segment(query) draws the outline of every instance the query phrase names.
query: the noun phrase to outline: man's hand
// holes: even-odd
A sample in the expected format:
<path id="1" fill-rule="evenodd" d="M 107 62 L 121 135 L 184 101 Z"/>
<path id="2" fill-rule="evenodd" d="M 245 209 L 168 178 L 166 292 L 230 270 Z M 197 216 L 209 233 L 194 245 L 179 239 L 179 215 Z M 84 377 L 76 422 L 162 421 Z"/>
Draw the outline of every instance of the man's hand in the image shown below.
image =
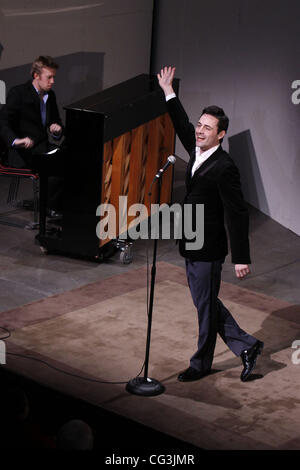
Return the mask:
<path id="1" fill-rule="evenodd" d="M 166 97 L 169 94 L 174 93 L 174 88 L 173 90 L 172 84 L 176 68 L 171 66 L 167 67 L 165 66 L 157 75 L 158 81 L 160 86 L 164 92 Z"/>
<path id="2" fill-rule="evenodd" d="M 50 133 L 56 135 L 56 136 L 60 135 L 62 131 L 62 127 L 58 124 L 55 123 L 51 125 L 49 129 Z"/>
<path id="3" fill-rule="evenodd" d="M 28 137 L 23 138 L 19 139 L 17 137 L 14 142 L 14 146 L 19 147 L 23 147 L 27 149 L 32 147 L 34 145 L 34 141 Z"/>
<path id="4" fill-rule="evenodd" d="M 246 275 L 250 273 L 250 270 L 248 265 L 246 264 L 236 264 L 235 267 L 235 272 L 237 277 L 241 279 L 245 277 Z"/>

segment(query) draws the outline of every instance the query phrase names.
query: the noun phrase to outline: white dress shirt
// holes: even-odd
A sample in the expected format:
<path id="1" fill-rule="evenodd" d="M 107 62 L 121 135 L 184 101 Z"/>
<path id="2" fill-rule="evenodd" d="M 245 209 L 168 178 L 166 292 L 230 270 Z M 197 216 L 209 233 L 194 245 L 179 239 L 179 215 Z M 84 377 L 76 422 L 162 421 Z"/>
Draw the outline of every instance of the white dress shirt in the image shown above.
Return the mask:
<path id="1" fill-rule="evenodd" d="M 191 172 L 192 177 L 193 176 L 195 172 L 204 162 L 205 161 L 219 148 L 220 144 L 217 145 L 201 153 L 200 152 L 200 148 L 196 146 L 196 151 L 195 149 L 196 156 Z"/>
<path id="2" fill-rule="evenodd" d="M 195 155 L 196 155 L 194 163 L 191 172 L 191 176 L 193 176 L 196 170 L 219 148 L 220 144 L 217 145 L 201 153 L 200 154 L 200 149 L 197 145 L 195 148 Z M 167 101 L 177 96 L 174 92 L 170 94 L 165 97 L 166 101 Z"/>

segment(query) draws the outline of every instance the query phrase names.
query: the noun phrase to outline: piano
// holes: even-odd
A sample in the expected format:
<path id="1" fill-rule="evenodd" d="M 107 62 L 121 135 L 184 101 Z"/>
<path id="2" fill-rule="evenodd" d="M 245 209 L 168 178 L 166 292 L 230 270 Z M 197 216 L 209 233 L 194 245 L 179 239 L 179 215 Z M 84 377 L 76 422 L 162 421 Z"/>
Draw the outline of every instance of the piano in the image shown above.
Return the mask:
<path id="1" fill-rule="evenodd" d="M 112 204 L 116 209 L 117 220 L 116 240 L 122 229 L 118 224 L 119 196 L 127 196 L 128 206 L 135 203 L 142 203 L 147 207 L 150 215 L 149 188 L 155 175 L 174 151 L 175 139 L 175 131 L 166 109 L 164 95 L 158 84 L 156 76 L 143 74 L 64 107 L 66 114 L 65 139 L 64 144 L 57 152 L 46 156 L 40 156 L 37 164 L 40 176 L 40 226 L 37 239 L 42 251 L 53 252 L 65 255 L 100 260 L 110 251 L 115 239 L 99 240 L 96 229 L 101 217 L 95 214 L 100 204 Z M 64 179 L 63 200 L 63 216 L 59 230 L 47 230 L 46 217 L 47 193 L 47 177 L 62 173 Z M 171 167 L 164 174 L 159 203 L 171 203 L 173 172 Z M 151 203 L 157 202 L 158 184 L 153 185 Z M 174 88 L 178 93 L 179 79 L 174 79 Z"/>

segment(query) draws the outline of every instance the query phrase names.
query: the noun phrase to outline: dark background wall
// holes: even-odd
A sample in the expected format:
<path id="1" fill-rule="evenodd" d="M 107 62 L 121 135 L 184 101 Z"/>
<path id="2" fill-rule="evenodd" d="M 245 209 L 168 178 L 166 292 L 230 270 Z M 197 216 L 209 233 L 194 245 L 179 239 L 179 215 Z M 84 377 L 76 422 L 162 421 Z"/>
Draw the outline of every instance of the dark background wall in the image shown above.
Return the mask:
<path id="1" fill-rule="evenodd" d="M 63 107 L 85 97 L 93 94 L 103 89 L 104 59 L 104 53 L 98 52 L 80 52 L 56 57 L 55 60 L 59 66 L 55 86 L 55 91 L 60 112 L 63 117 L 64 114 Z M 29 74 L 31 67 L 31 63 L 0 70 L 1 79 L 5 85 L 6 92 L 13 86 L 20 84 L 30 78 Z M 5 97 L 1 98 L 5 101 Z"/>
<path id="2" fill-rule="evenodd" d="M 216 104 L 224 108 L 231 120 L 227 139 L 224 143 L 225 150 L 229 148 L 240 169 L 246 200 L 283 225 L 300 235 L 300 135 L 299 131 L 300 105 L 292 103 L 292 82 L 300 78 L 299 63 L 299 28 L 300 0 L 227 0 L 223 2 L 212 0 L 208 2 L 196 0 L 159 0 L 156 4 L 156 23 L 152 65 L 153 72 L 157 72 L 163 65 L 176 65 L 176 77 L 181 78 L 180 97 L 192 121 L 196 121 L 205 105 Z M 186 153 L 178 142 L 177 153 L 186 159 Z"/>
<path id="3" fill-rule="evenodd" d="M 30 79 L 30 65 L 34 58 L 42 54 L 55 57 L 60 66 L 56 79 L 55 90 L 61 107 L 72 102 L 142 73 L 148 73 L 150 62 L 153 1 L 148 0 L 29 0 L 25 2 L 21 0 L 0 0 L 0 81 L 0 102 L 3 102 L 4 88 L 8 89 L 12 86 Z"/>

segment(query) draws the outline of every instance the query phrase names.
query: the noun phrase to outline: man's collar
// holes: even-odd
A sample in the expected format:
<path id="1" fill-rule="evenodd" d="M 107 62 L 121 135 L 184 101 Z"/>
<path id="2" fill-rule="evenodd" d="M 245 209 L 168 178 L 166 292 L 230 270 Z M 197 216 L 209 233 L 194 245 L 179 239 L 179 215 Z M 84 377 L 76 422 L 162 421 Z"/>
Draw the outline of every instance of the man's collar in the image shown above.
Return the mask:
<path id="1" fill-rule="evenodd" d="M 33 82 L 31 82 L 33 87 L 37 93 L 38 95 L 47 96 L 48 96 L 48 92 L 44 93 L 40 92 L 35 86 Z"/>
<path id="2" fill-rule="evenodd" d="M 205 151 L 201 153 L 200 152 L 200 148 L 198 147 L 196 147 L 196 156 L 198 156 L 202 159 L 208 158 L 211 155 L 220 147 L 220 144 L 219 144 L 215 146 L 210 148 Z"/>

